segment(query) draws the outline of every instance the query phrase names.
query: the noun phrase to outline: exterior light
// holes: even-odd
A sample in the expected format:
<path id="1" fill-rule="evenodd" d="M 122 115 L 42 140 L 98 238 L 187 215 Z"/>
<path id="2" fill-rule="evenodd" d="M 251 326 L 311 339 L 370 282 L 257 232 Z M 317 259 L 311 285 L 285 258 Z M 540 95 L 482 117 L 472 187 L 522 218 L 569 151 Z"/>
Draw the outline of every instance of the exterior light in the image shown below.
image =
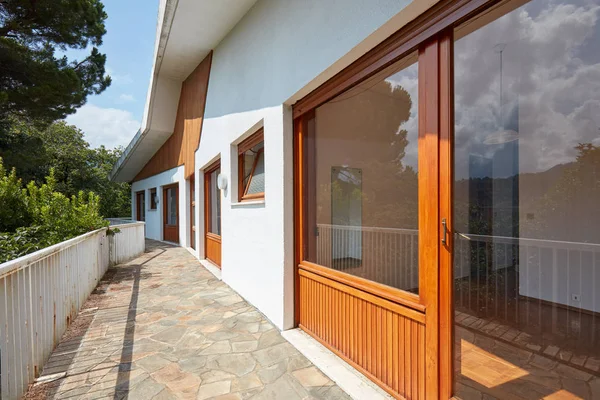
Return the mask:
<path id="1" fill-rule="evenodd" d="M 219 174 L 217 178 L 217 185 L 218 189 L 223 190 L 225 190 L 227 187 L 227 179 L 225 175 L 221 174 Z"/>

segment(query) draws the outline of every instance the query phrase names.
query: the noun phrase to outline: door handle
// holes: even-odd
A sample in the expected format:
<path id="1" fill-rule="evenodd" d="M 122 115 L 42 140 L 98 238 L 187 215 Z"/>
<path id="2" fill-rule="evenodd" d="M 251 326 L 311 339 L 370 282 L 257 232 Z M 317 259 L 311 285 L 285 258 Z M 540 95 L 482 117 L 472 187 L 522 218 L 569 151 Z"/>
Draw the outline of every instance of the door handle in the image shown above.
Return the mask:
<path id="1" fill-rule="evenodd" d="M 443 218 L 441 224 L 442 222 L 443 232 L 443 237 L 441 241 L 445 246 L 447 243 L 447 225 L 446 218 Z"/>

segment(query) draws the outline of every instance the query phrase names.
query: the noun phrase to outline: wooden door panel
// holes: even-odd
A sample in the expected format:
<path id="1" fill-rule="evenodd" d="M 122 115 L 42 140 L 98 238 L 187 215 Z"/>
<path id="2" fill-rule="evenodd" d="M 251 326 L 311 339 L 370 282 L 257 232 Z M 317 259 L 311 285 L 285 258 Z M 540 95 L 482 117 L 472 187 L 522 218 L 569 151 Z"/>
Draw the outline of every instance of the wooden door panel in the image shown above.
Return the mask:
<path id="1" fill-rule="evenodd" d="M 395 398 L 430 399 L 449 398 L 452 392 L 450 380 L 453 371 L 451 359 L 453 340 L 450 330 L 452 319 L 448 306 L 451 302 L 451 240 L 446 229 L 453 220 L 448 209 L 452 193 L 449 187 L 452 178 L 451 155 L 448 147 L 452 137 L 451 69 L 452 45 L 448 31 L 421 43 L 418 49 L 418 168 L 418 250 L 418 295 L 399 290 L 414 287 L 412 274 L 406 284 L 395 272 L 407 270 L 401 266 L 413 264 L 391 262 L 396 268 L 388 275 L 385 269 L 392 254 L 402 248 L 392 239 L 382 239 L 384 244 L 393 249 L 390 253 L 379 251 L 377 241 L 366 236 L 364 228 L 360 244 L 350 241 L 348 246 L 361 246 L 361 266 L 372 266 L 376 273 L 368 276 L 333 266 L 331 248 L 335 240 L 317 221 L 316 204 L 328 195 L 317 197 L 315 176 L 317 165 L 329 166 L 325 162 L 317 163 L 314 159 L 318 145 L 316 111 L 301 110 L 295 122 L 295 155 L 296 291 L 296 319 L 299 326 L 378 384 Z"/>
<path id="2" fill-rule="evenodd" d="M 221 263 L 221 240 L 219 236 L 208 234 L 206 238 L 206 258 L 208 259 L 220 267 Z"/>
<path id="3" fill-rule="evenodd" d="M 164 227 L 164 240 L 167 241 L 171 242 L 176 243 L 179 241 L 179 237 L 178 233 L 179 229 L 178 226 L 174 226 L 166 225 Z"/>
<path id="4" fill-rule="evenodd" d="M 211 226 L 212 216 L 211 212 L 212 208 L 211 195 L 216 190 L 216 196 L 221 196 L 216 186 L 216 182 L 212 182 L 211 175 L 220 169 L 220 161 L 219 160 L 204 171 L 204 178 L 205 230 L 205 236 L 204 240 L 205 246 L 205 257 L 220 268 L 221 266 L 221 235 L 214 232 L 220 232 L 220 228 L 212 232 Z M 220 203 L 217 201 L 217 207 L 220 207 Z"/>
<path id="5" fill-rule="evenodd" d="M 425 314 L 378 297 L 300 268 L 299 273 L 300 327 L 393 395 L 400 395 L 408 399 L 425 399 Z"/>
<path id="6" fill-rule="evenodd" d="M 175 186 L 165 187 L 163 190 L 163 240 L 175 243 L 179 243 L 179 199 L 178 186 L 174 185 Z M 169 202 L 168 197 L 171 190 L 175 190 L 176 213 L 175 224 L 170 224 L 168 218 L 168 208 Z"/>

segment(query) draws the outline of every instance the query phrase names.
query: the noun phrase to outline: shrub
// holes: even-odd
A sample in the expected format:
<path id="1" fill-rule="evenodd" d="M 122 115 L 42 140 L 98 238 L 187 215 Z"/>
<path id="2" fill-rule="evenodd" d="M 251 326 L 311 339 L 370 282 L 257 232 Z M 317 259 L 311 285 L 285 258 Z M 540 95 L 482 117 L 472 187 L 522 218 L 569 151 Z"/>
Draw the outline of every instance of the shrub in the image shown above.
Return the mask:
<path id="1" fill-rule="evenodd" d="M 27 197 L 26 190 L 22 188 L 21 180 L 17 178 L 16 171 L 14 168 L 9 174 L 7 174 L 0 157 L 0 232 L 11 232 L 16 230 L 17 228 L 30 225 L 32 219 L 27 206 Z"/>
<path id="2" fill-rule="evenodd" d="M 76 196 L 69 198 L 63 194 L 55 191 L 56 183 L 52 169 L 45 183 L 38 187 L 34 182 L 30 182 L 24 190 L 14 170 L 7 174 L 0 160 L 0 220 L 0 262 L 4 262 L 91 231 L 108 226 L 108 222 L 99 214 L 99 197 L 91 192 L 87 193 L 81 192 Z"/>

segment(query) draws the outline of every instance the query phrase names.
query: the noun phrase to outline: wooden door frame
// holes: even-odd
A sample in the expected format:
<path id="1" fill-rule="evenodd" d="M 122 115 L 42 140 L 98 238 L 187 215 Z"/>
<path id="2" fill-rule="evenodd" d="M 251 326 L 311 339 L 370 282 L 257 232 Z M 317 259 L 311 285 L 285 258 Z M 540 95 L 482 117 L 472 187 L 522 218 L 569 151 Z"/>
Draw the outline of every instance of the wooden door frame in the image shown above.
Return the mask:
<path id="1" fill-rule="evenodd" d="M 179 236 L 180 221 L 179 202 L 179 183 L 174 183 L 172 184 L 162 186 L 163 200 L 163 218 L 162 223 L 163 223 L 162 227 L 163 231 L 163 240 L 165 240 L 165 234 L 164 229 L 166 225 L 173 226 L 166 223 L 168 214 L 168 198 L 167 193 L 168 189 L 175 189 L 176 193 L 176 219 L 177 223 L 176 225 L 178 234 L 177 235 L 179 244 L 181 242 L 181 238 Z"/>
<path id="2" fill-rule="evenodd" d="M 305 185 L 306 173 L 302 166 L 307 154 L 303 154 L 308 133 L 307 122 L 314 114 L 316 108 L 375 74 L 416 49 L 419 49 L 419 137 L 427 156 L 426 158 L 419 143 L 420 164 L 419 169 L 421 175 L 421 163 L 430 164 L 429 175 L 423 178 L 426 185 L 431 185 L 436 201 L 427 201 L 428 211 L 419 217 L 420 233 L 430 239 L 426 243 L 420 244 L 434 262 L 429 265 L 420 265 L 420 288 L 422 292 L 417 305 L 415 299 L 394 293 L 382 293 L 377 284 L 366 284 L 359 279 L 347 277 L 346 283 L 355 283 L 357 288 L 366 289 L 376 295 L 409 307 L 418 305 L 427 310 L 427 398 L 450 399 L 454 392 L 453 266 L 453 210 L 452 205 L 454 178 L 454 152 L 453 148 L 454 132 L 454 28 L 475 16 L 486 12 L 504 2 L 500 0 L 451 0 L 438 3 L 299 101 L 293 107 L 294 129 L 294 190 L 295 324 L 299 324 L 299 273 L 301 263 L 311 265 L 304 261 L 306 246 L 305 228 L 307 215 L 302 203 L 308 190 Z M 444 218 L 448 229 L 445 233 L 441 222 Z M 446 244 L 440 243 L 446 233 Z M 317 273 L 320 266 L 312 265 Z M 338 271 L 332 271 L 331 275 L 339 275 Z M 421 87 L 421 79 L 427 83 Z M 427 200 L 420 196 L 420 202 Z"/>
<path id="3" fill-rule="evenodd" d="M 211 181 L 210 176 L 213 172 L 221 167 L 221 160 L 219 159 L 213 163 L 204 170 L 204 218 L 205 222 L 204 227 L 204 239 L 203 237 L 204 244 L 205 258 L 209 259 L 208 258 L 207 250 L 208 246 L 208 237 L 215 241 L 221 242 L 221 235 L 217 235 L 209 231 L 210 225 L 211 214 L 210 187 Z M 219 269 L 222 266 L 218 265 Z M 220 196 L 220 193 L 217 194 Z"/>

